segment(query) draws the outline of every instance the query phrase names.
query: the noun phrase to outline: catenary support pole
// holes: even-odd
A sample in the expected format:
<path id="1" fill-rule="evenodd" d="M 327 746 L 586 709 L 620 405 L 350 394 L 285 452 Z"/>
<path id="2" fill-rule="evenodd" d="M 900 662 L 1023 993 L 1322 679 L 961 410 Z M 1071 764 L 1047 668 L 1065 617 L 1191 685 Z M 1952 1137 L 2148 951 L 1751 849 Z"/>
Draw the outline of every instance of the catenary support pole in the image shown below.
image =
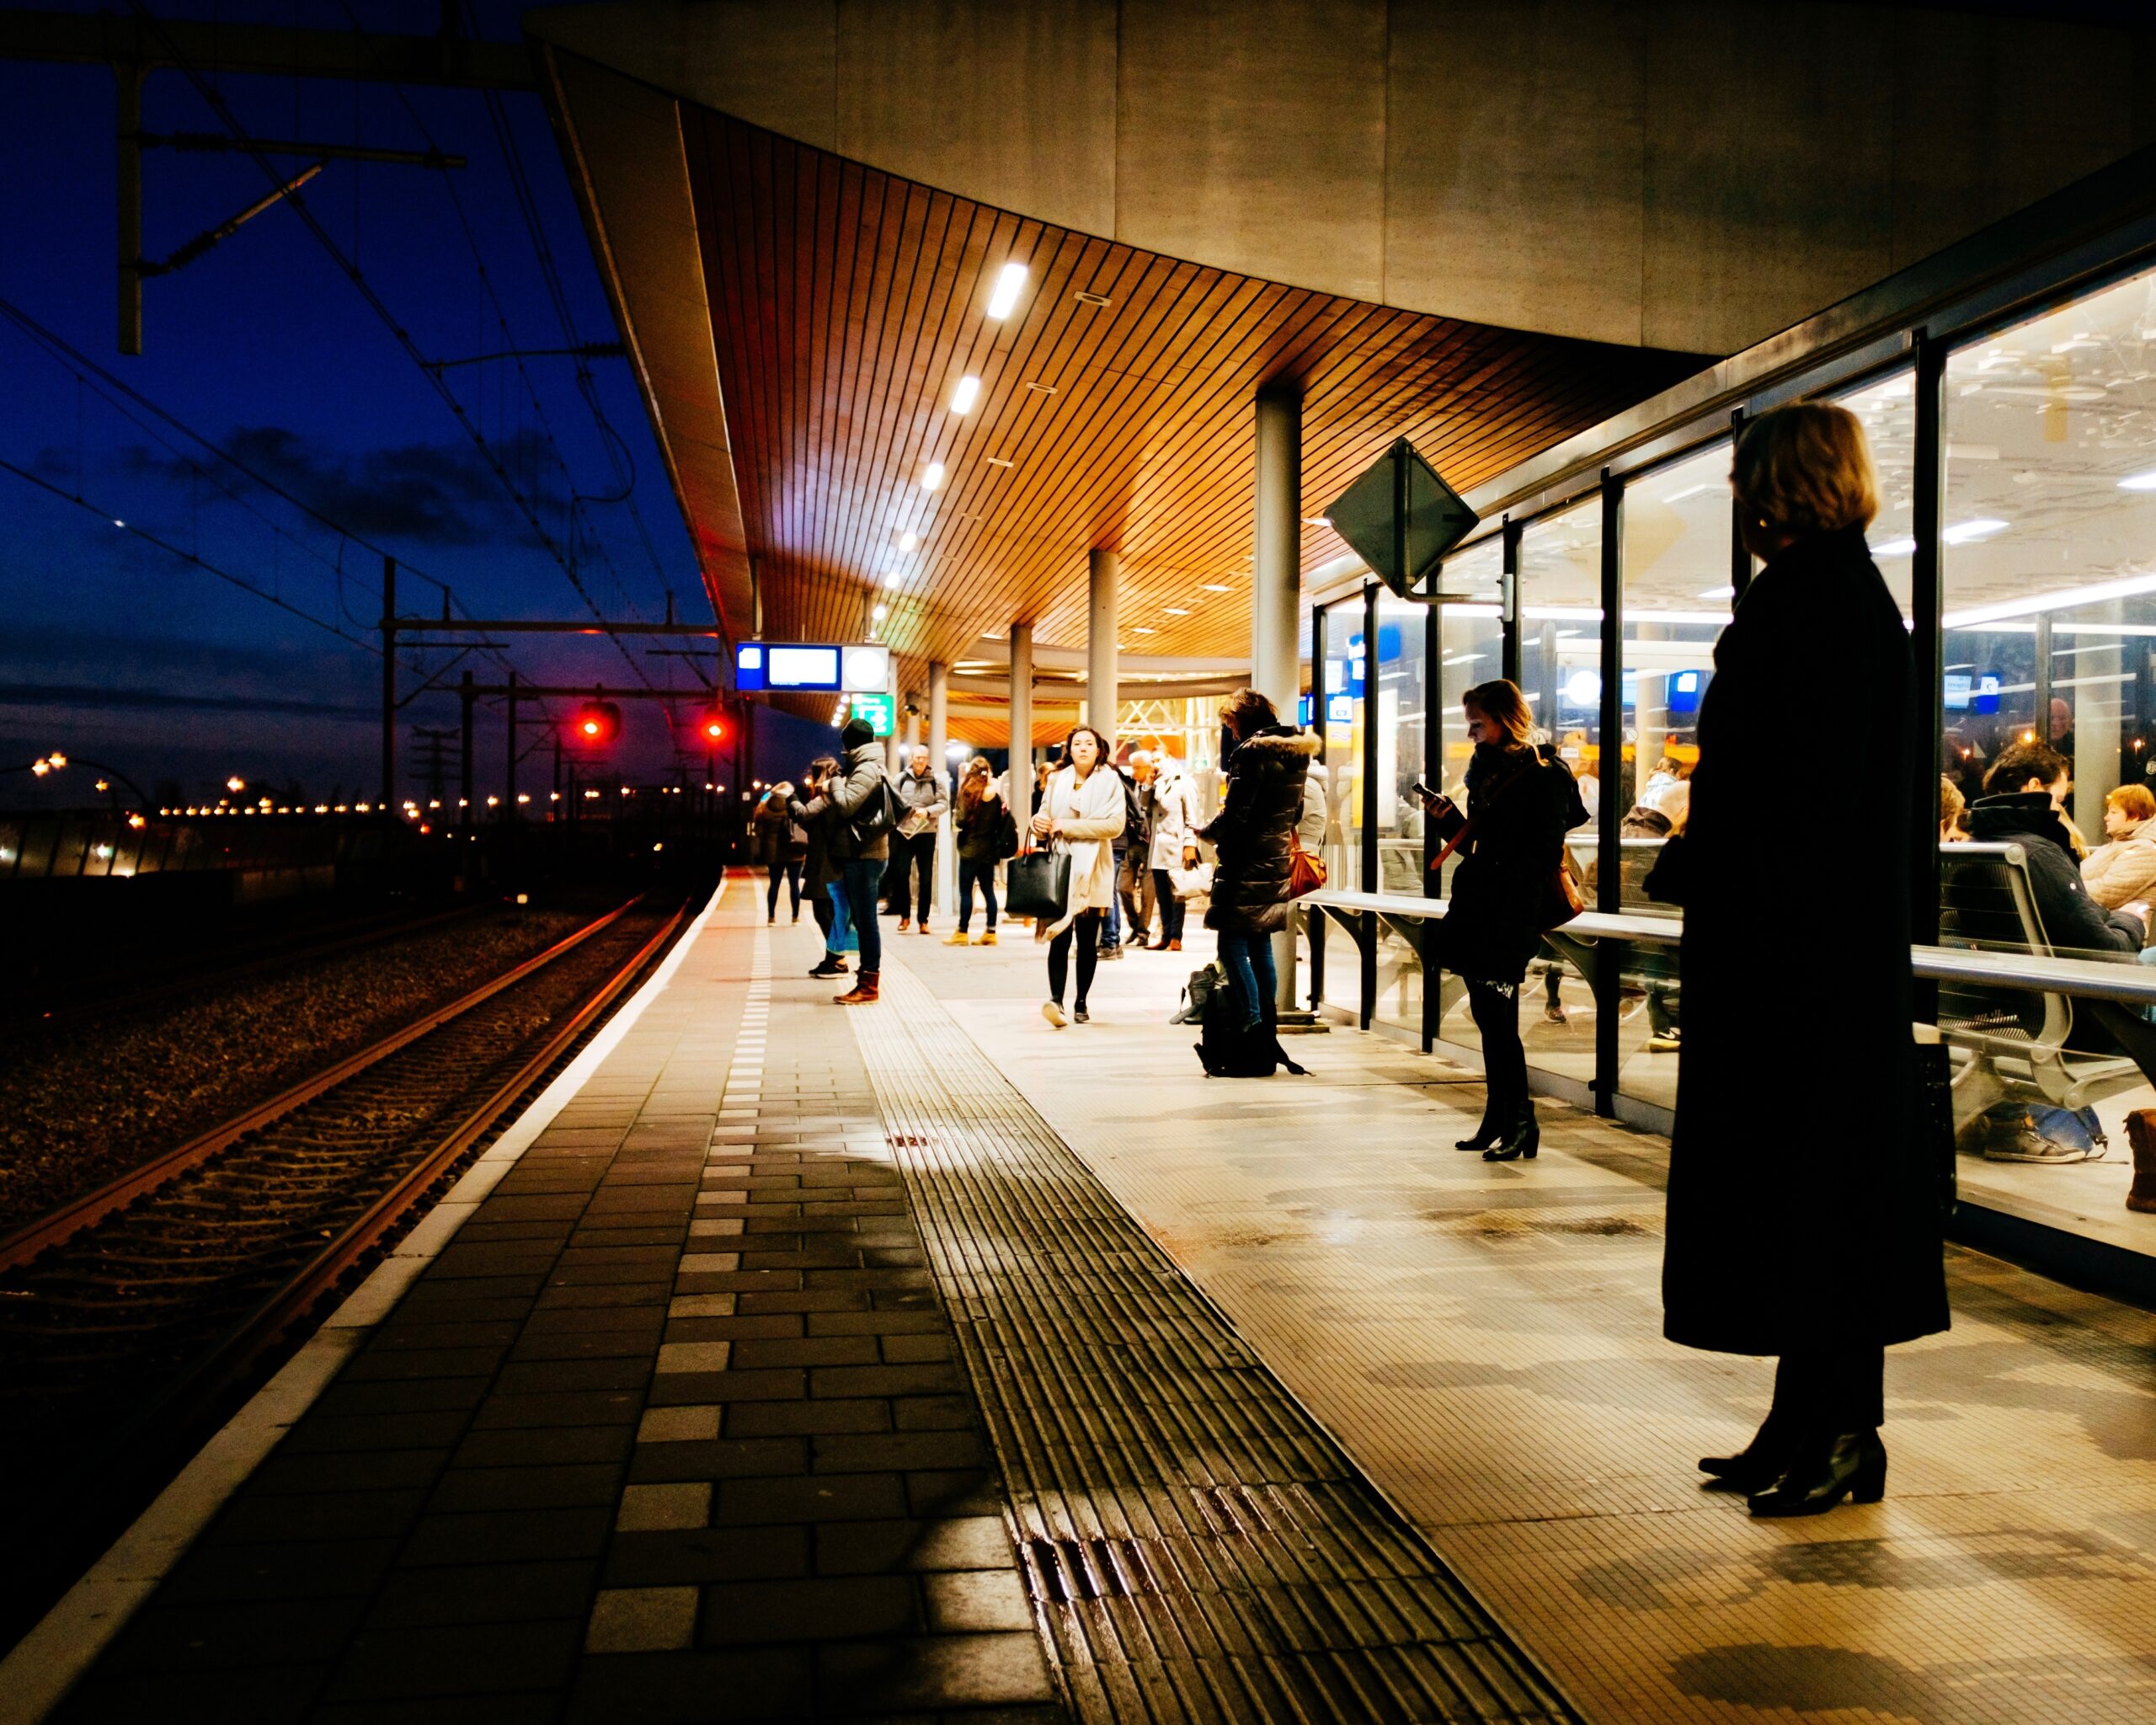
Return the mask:
<path id="1" fill-rule="evenodd" d="M 391 819 L 395 819 L 396 763 L 396 663 L 397 637 L 396 585 L 397 567 L 394 558 L 384 557 L 382 633 L 382 690 L 381 750 L 381 811 Z"/>
<path id="2" fill-rule="evenodd" d="M 1118 558 L 1113 549 L 1095 548 L 1088 554 L 1089 610 L 1086 702 L 1088 721 L 1113 746 L 1116 740 L 1118 683 L 1118 661 L 1117 640 Z"/>
<path id="3" fill-rule="evenodd" d="M 1298 641 L 1300 533 L 1300 398 L 1294 387 L 1278 384 L 1262 387 L 1257 394 L 1251 686 L 1270 699 L 1286 723 L 1294 723 L 1300 691 Z M 1296 945 L 1292 926 L 1273 937 L 1278 1007 L 1283 1014 L 1295 1009 Z"/>
<path id="4" fill-rule="evenodd" d="M 515 820 L 517 817 L 519 750 L 519 702 L 516 672 L 512 669 L 509 676 L 506 766 L 503 814 L 504 820 Z"/>
<path id="5" fill-rule="evenodd" d="M 146 67 L 139 63 L 121 62 L 114 66 L 116 85 L 115 126 L 117 158 L 117 347 L 121 355 L 138 355 L 142 352 L 141 195 L 140 130 L 141 94 Z"/>
<path id="6" fill-rule="evenodd" d="M 468 669 L 462 673 L 460 687 L 461 703 L 459 825 L 468 829 L 474 821 L 473 799 L 474 794 L 473 768 L 474 676 Z"/>

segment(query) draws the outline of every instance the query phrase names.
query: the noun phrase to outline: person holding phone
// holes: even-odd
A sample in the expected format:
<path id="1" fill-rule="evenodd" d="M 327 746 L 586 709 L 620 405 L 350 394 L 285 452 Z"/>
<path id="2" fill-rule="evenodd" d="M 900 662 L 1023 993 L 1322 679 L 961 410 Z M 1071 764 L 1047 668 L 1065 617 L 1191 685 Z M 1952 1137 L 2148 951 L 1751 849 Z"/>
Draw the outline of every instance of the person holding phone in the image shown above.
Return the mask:
<path id="1" fill-rule="evenodd" d="M 1540 1130 L 1528 1086 L 1518 1020 L 1518 995 L 1544 931 L 1549 880 L 1563 862 L 1563 836 L 1587 818 L 1578 788 L 1569 770 L 1551 748 L 1534 745 L 1532 713 L 1518 686 L 1501 678 L 1470 688 L 1462 699 L 1473 754 L 1466 777 L 1468 806 L 1465 811 L 1418 779 L 1413 788 L 1434 833 L 1446 844 L 1460 840 L 1447 914 L 1435 929 L 1440 962 L 1465 982 L 1471 1015 L 1481 1038 L 1486 1085 L 1485 1114 L 1475 1134 L 1455 1146 L 1495 1162 L 1535 1157 Z"/>

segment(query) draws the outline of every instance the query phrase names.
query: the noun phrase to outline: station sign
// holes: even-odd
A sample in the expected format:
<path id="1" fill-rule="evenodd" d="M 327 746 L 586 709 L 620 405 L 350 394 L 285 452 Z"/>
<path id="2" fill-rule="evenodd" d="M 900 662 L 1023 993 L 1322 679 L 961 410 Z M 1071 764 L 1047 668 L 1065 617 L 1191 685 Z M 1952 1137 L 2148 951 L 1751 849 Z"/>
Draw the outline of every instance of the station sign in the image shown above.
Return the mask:
<path id="1" fill-rule="evenodd" d="M 743 692 L 816 692 L 844 693 L 889 690 L 890 679 L 889 648 L 873 643 L 835 644 L 750 642 L 736 645 L 735 687 Z"/>
<path id="2" fill-rule="evenodd" d="M 854 692 L 848 696 L 848 704 L 851 716 L 867 720 L 875 737 L 885 740 L 893 734 L 895 725 L 895 698 L 888 690 Z"/>
<path id="3" fill-rule="evenodd" d="M 1466 598 L 1416 591 L 1417 585 L 1437 569 L 1444 556 L 1465 538 L 1480 519 L 1403 436 L 1331 505 L 1326 516 L 1333 528 L 1394 593 L 1403 599 Z"/>

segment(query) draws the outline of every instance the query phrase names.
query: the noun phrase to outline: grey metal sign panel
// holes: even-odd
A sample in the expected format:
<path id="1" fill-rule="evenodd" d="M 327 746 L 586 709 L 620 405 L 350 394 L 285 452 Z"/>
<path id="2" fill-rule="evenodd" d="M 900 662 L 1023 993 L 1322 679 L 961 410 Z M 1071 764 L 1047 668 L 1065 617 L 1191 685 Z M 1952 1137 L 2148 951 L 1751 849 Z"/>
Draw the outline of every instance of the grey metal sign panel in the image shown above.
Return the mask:
<path id="1" fill-rule="evenodd" d="M 1465 538 L 1481 519 L 1403 437 L 1337 499 L 1328 511 L 1331 526 L 1390 590 L 1401 597 L 1417 596 L 1410 590 L 1433 571 L 1444 555 Z"/>

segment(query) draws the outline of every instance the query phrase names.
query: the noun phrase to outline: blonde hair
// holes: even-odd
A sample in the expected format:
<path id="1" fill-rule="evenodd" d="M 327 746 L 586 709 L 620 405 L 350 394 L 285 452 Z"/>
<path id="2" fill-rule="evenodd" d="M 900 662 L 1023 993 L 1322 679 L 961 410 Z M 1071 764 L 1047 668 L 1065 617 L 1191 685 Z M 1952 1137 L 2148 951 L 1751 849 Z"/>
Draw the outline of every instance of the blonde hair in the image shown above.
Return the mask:
<path id="1" fill-rule="evenodd" d="M 1501 678 L 1472 686 L 1462 695 L 1462 708 L 1470 708 L 1505 731 L 1510 745 L 1516 748 L 1530 745 L 1534 725 L 1530 708 L 1518 685 Z"/>
<path id="2" fill-rule="evenodd" d="M 1877 478 L 1863 430 L 1854 415 L 1838 406 L 1806 403 L 1773 410 L 1748 423 L 1737 442 L 1731 478 L 1740 505 L 1771 528 L 1796 537 L 1869 526 L 1879 510 Z"/>
<path id="3" fill-rule="evenodd" d="M 2114 788 L 2105 798 L 2107 806 L 2116 809 L 2128 818 L 2136 821 L 2144 821 L 2156 817 L 2156 796 L 2146 786 L 2139 784 L 2125 784 Z"/>

